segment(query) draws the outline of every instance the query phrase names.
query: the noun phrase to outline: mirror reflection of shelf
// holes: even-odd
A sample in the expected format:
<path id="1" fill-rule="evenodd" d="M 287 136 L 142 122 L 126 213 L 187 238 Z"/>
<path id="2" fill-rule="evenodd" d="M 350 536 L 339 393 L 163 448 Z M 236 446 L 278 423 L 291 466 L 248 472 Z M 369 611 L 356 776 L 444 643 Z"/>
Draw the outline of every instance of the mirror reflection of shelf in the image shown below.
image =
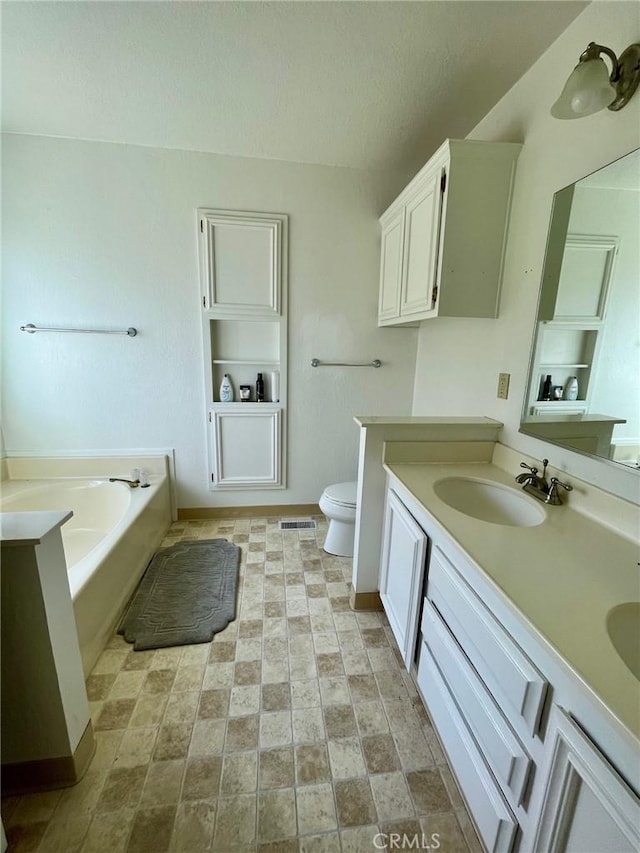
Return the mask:
<path id="1" fill-rule="evenodd" d="M 585 401 L 578 400 L 574 401 L 560 400 L 552 400 L 550 401 L 538 401 L 532 406 L 530 414 L 535 415 L 557 415 L 582 414 L 586 412 L 587 405 Z"/>

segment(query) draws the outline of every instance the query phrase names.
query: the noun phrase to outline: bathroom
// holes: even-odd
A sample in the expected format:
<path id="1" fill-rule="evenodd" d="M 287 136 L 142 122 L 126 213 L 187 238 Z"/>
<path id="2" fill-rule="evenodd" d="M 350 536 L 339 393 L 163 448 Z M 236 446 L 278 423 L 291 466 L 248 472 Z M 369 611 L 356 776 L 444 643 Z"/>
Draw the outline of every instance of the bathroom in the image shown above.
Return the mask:
<path id="1" fill-rule="evenodd" d="M 519 431 L 552 198 L 557 190 L 638 147 L 640 95 L 619 113 L 602 112 L 578 122 L 552 120 L 548 110 L 585 45 L 595 39 L 619 52 L 638 35 L 636 3 L 576 4 L 541 57 L 519 72 L 496 105 L 455 126 L 442 119 L 437 128 L 421 126 L 419 145 L 408 147 L 382 171 L 372 152 L 366 162 L 359 161 L 359 139 L 333 165 L 315 165 L 292 148 L 288 157 L 241 146 L 207 154 L 206 128 L 189 143 L 176 128 L 161 127 L 155 144 L 131 123 L 127 138 L 111 137 L 105 89 L 98 88 L 76 127 L 67 126 L 56 113 L 73 112 L 44 90 L 40 123 L 19 113 L 3 137 L 4 355 L 2 424 L 7 458 L 169 454 L 175 458 L 175 505 L 182 520 L 193 510 L 219 506 L 315 506 L 325 486 L 357 478 L 358 430 L 353 416 L 416 416 L 489 417 L 504 424 L 499 441 L 530 459 L 548 457 L 567 479 L 577 478 L 637 504 L 637 473 L 536 439 Z M 285 489 L 224 493 L 210 490 L 199 295 L 196 208 L 286 213 L 290 216 L 289 269 L 287 473 Z M 513 200 L 498 319 L 438 319 L 415 328 L 377 328 L 380 215 L 446 136 L 522 143 Z M 76 36 L 86 41 L 79 68 L 98 61 L 100 20 L 92 34 L 53 10 L 46 24 L 31 19 L 30 7 L 16 37 L 40 82 L 46 78 L 46 53 L 38 49 L 37 38 Z M 20 325 L 138 328 L 136 338 L 20 333 Z M 329 361 L 382 360 L 381 369 L 311 368 L 311 358 Z M 496 398 L 498 374 L 511 374 L 508 399 Z M 116 83 L 125 81 L 126 66 L 113 65 Z M 27 75 L 23 98 L 39 90 Z"/>

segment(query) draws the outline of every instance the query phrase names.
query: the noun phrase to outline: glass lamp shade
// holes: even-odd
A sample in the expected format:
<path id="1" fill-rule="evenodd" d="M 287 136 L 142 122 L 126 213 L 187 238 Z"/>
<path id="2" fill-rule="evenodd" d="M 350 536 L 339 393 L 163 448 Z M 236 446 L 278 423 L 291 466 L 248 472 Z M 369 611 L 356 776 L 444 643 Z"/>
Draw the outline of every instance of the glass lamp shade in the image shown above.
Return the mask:
<path id="1" fill-rule="evenodd" d="M 567 81 L 560 96 L 551 109 L 551 115 L 558 119 L 573 119 L 593 114 L 606 107 L 613 102 L 616 97 L 616 90 L 610 81 L 607 67 L 601 57 L 580 62 L 574 69 Z"/>

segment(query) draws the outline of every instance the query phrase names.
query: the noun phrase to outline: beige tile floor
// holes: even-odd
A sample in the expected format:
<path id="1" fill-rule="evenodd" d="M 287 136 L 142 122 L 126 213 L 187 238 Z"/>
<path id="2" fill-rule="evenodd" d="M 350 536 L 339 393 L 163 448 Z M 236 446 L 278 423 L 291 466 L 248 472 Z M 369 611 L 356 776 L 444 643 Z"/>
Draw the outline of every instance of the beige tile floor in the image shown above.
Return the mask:
<path id="1" fill-rule="evenodd" d="M 3 800 L 3 817 L 12 853 L 28 851 L 71 853 L 158 853 L 162 851 L 270 853 L 324 853 L 380 850 L 390 832 L 425 838 L 436 832 L 442 853 L 477 852 L 480 847 L 416 689 L 402 665 L 386 619 L 382 613 L 350 611 L 348 596 L 352 561 L 328 555 L 320 549 L 327 526 L 322 518 L 317 529 L 279 533 L 276 519 L 176 522 L 169 531 L 164 545 L 187 539 L 225 537 L 242 548 L 237 619 L 210 643 L 137 653 L 115 634 L 86 682 L 98 748 L 85 779 L 72 788 Z"/>

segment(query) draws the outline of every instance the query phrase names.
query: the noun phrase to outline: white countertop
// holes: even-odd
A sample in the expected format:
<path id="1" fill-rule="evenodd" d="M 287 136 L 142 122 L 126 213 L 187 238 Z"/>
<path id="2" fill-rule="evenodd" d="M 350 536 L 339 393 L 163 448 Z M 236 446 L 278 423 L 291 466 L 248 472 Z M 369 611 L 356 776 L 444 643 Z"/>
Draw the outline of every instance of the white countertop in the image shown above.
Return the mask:
<path id="1" fill-rule="evenodd" d="M 36 512 L 2 512 L 0 519 L 0 540 L 4 547 L 21 547 L 31 545 L 38 545 L 46 535 L 56 528 L 61 526 L 74 515 L 72 511 L 38 511 Z"/>
<path id="2" fill-rule="evenodd" d="M 549 508 L 531 496 L 526 498 L 546 511 L 546 521 L 534 527 L 517 527 L 492 524 L 472 518 L 450 507 L 437 497 L 433 487 L 437 480 L 453 476 L 482 478 L 507 485 L 525 495 L 514 482 L 514 477 L 491 463 L 453 464 L 390 464 L 384 468 L 400 482 L 466 553 L 546 642 L 556 651 L 578 676 L 636 738 L 640 738 L 640 684 L 615 651 L 606 630 L 606 615 L 611 608 L 621 603 L 640 600 L 639 546 L 565 505 Z"/>

